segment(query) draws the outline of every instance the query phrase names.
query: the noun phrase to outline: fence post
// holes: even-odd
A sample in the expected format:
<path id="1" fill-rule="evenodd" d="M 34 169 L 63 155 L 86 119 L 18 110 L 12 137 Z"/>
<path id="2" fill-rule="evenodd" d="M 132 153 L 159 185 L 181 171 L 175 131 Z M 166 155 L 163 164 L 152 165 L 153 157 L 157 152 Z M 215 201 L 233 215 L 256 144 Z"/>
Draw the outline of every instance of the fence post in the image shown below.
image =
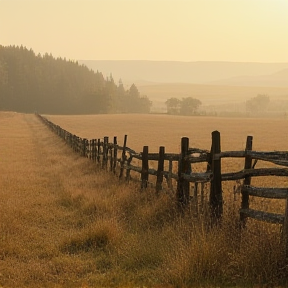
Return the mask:
<path id="1" fill-rule="evenodd" d="M 189 181 L 185 180 L 183 176 L 183 174 L 190 174 L 191 172 L 191 165 L 189 162 L 185 161 L 185 157 L 188 155 L 189 143 L 189 138 L 185 137 L 184 136 L 181 140 L 181 153 L 179 158 L 178 167 L 178 174 L 177 191 L 176 196 L 177 194 L 177 200 L 181 207 L 183 207 L 189 204 L 190 189 L 190 185 Z"/>
<path id="2" fill-rule="evenodd" d="M 126 160 L 127 167 L 126 170 L 126 178 L 125 176 L 126 181 L 130 181 L 131 178 L 130 173 L 131 172 L 130 165 L 133 158 L 130 153 L 130 157 L 127 159 Z"/>
<path id="3" fill-rule="evenodd" d="M 212 178 L 210 188 L 210 204 L 211 214 L 212 220 L 218 220 L 222 217 L 223 211 L 222 185 L 221 166 L 221 158 L 217 159 L 215 159 L 215 154 L 217 154 L 221 152 L 220 136 L 220 132 L 218 131 L 213 131 L 212 134 L 211 161 L 212 160 L 211 166 L 212 174 Z"/>
<path id="4" fill-rule="evenodd" d="M 168 186 L 169 189 L 173 190 L 172 183 L 172 177 L 173 163 L 170 157 L 169 162 L 169 170 L 167 182 Z"/>
<path id="5" fill-rule="evenodd" d="M 88 141 L 85 137 L 83 140 L 82 138 L 82 150 L 83 148 L 82 152 L 82 156 L 85 157 L 86 156 L 87 142 Z"/>
<path id="6" fill-rule="evenodd" d="M 72 149 L 73 147 L 73 136 L 70 132 L 69 134 L 69 144 Z"/>
<path id="7" fill-rule="evenodd" d="M 105 168 L 107 168 L 108 156 L 108 137 L 106 136 L 104 137 L 103 148 L 103 153 L 102 162 L 102 166 L 103 170 Z"/>
<path id="8" fill-rule="evenodd" d="M 141 180 L 141 188 L 147 188 L 148 184 L 148 175 L 149 177 L 148 170 L 149 169 L 148 162 L 148 146 L 144 146 L 143 148 L 142 157 L 142 163 Z"/>
<path id="9" fill-rule="evenodd" d="M 92 159 L 92 155 L 93 151 L 92 153 L 93 149 L 93 140 L 89 139 L 91 140 L 88 140 L 88 148 L 89 146 L 88 153 L 88 157 L 91 161 Z"/>
<path id="10" fill-rule="evenodd" d="M 88 139 L 85 139 L 85 155 L 84 156 L 88 158 L 89 154 L 89 148 L 90 150 L 89 146 L 89 142 Z"/>
<path id="11" fill-rule="evenodd" d="M 77 151 L 76 148 L 76 142 L 77 144 L 76 140 L 76 136 L 77 135 L 73 134 L 72 138 L 73 140 L 72 141 L 73 145 L 72 143 L 73 149 L 73 151 L 76 152 Z"/>
<path id="12" fill-rule="evenodd" d="M 92 142 L 92 146 L 93 144 L 92 149 L 92 158 L 95 163 L 96 159 L 96 139 L 93 139 Z"/>
<path id="13" fill-rule="evenodd" d="M 158 164 L 157 175 L 156 188 L 156 192 L 160 192 L 158 191 L 162 190 L 163 176 L 164 165 L 165 147 L 161 146 L 159 149 L 159 157 Z"/>
<path id="14" fill-rule="evenodd" d="M 114 161 L 113 154 L 113 144 L 108 144 L 109 157 L 110 163 L 110 172 L 114 171 L 113 170 L 113 165 Z"/>
<path id="15" fill-rule="evenodd" d="M 94 139 L 90 139 L 92 140 L 89 140 L 89 159 L 92 160 L 94 159 Z"/>
<path id="16" fill-rule="evenodd" d="M 117 157 L 117 138 L 118 137 L 114 136 L 113 143 L 114 144 L 113 149 L 114 147 L 113 152 L 114 152 L 113 155 L 113 162 L 114 160 L 113 165 L 113 173 L 116 174 Z"/>
<path id="17" fill-rule="evenodd" d="M 249 195 L 248 191 L 242 191 L 241 189 L 242 198 L 241 205 L 241 209 L 249 209 Z M 246 145 L 245 151 L 251 151 L 252 149 L 253 140 L 253 136 L 247 136 Z M 252 165 L 252 160 L 251 156 L 245 156 L 245 160 L 244 169 L 251 169 Z M 241 227 L 245 227 L 247 221 L 247 217 L 243 212 L 242 214 L 240 210 L 240 219 Z M 243 183 L 243 185 L 250 185 L 251 183 L 251 176 L 245 176 Z"/>
<path id="18" fill-rule="evenodd" d="M 123 177 L 124 165 L 126 158 L 126 153 L 125 149 L 126 151 L 127 139 L 127 135 L 125 135 L 124 138 L 123 150 L 122 151 L 121 164 L 119 178 L 121 179 Z"/>
<path id="19" fill-rule="evenodd" d="M 76 152 L 79 153 L 80 153 L 80 139 L 77 135 L 76 137 Z"/>
<path id="20" fill-rule="evenodd" d="M 100 159 L 101 149 L 101 140 L 99 139 L 97 139 L 97 162 L 100 163 Z"/>

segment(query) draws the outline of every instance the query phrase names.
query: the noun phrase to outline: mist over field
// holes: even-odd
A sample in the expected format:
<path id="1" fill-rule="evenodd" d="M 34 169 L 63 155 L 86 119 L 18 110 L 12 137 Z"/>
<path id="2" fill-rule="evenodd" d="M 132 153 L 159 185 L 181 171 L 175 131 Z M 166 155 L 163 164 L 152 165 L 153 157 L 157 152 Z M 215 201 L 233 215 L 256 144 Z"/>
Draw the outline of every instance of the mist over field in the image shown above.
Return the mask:
<path id="1" fill-rule="evenodd" d="M 188 116 L 198 115 L 206 116 L 245 117 L 286 117 L 288 108 L 288 85 L 287 64 L 283 63 L 274 64 L 264 63 L 189 62 L 133 61 L 73 61 L 62 58 L 56 58 L 51 54 L 37 55 L 34 51 L 23 46 L 0 46 L 0 109 L 29 113 L 34 112 L 50 114 L 92 114 L 151 113 L 172 114 Z M 243 77 L 241 73 L 248 75 Z M 270 73 L 265 75 L 259 73 Z"/>
<path id="2" fill-rule="evenodd" d="M 24 287 L 85 288 L 217 288 L 288 288 L 288 135 L 287 131 L 288 111 L 288 0 L 69 0 L 0 0 L 0 288 Z"/>
<path id="3" fill-rule="evenodd" d="M 164 113 L 168 110 L 164 102 L 171 98 L 179 98 L 192 97 L 200 100 L 202 104 L 199 109 L 208 114 L 214 114 L 225 116 L 252 116 L 251 113 L 247 113 L 245 105 L 246 101 L 260 94 L 269 96 L 271 104 L 265 116 L 278 116 L 283 117 L 288 109 L 288 63 L 226 62 L 205 61 L 191 62 L 169 61 L 143 61 L 81 60 L 79 62 L 96 71 L 101 70 L 104 75 L 112 75 L 116 79 L 120 79 L 128 86 L 132 83 L 136 84 L 141 94 L 146 95 L 152 102 L 151 112 Z"/>
<path id="4" fill-rule="evenodd" d="M 272 86 L 288 87 L 287 71 L 288 67 L 288 62 L 280 63 L 269 63 L 222 61 L 199 61 L 195 62 L 181 61 L 163 61 L 117 60 L 83 60 L 79 59 L 79 63 L 83 64 L 96 71 L 100 71 L 108 77 L 111 73 L 117 79 L 121 79 L 127 84 L 131 83 L 146 85 L 172 83 L 199 84 L 212 84 L 231 85 L 232 80 L 240 86 Z M 246 77 L 246 81 L 240 82 L 241 77 Z M 235 82 L 239 78 L 239 83 Z"/>

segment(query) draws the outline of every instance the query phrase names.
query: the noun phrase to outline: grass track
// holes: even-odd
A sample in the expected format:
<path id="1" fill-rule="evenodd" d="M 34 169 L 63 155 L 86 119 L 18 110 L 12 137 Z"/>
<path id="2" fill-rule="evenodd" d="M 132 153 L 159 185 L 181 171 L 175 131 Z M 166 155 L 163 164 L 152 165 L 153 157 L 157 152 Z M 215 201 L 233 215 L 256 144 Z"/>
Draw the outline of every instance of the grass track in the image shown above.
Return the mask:
<path id="1" fill-rule="evenodd" d="M 0 147 L 0 208 L 1 237 L 0 242 L 0 286 L 11 287 L 33 286 L 39 287 L 40 282 L 42 286 L 65 285 L 69 287 L 75 282 L 78 286 L 85 282 L 84 278 L 79 277 L 78 271 L 81 259 L 67 261 L 64 269 L 63 257 L 59 257 L 59 247 L 74 229 L 73 219 L 77 220 L 73 206 L 77 207 L 77 201 L 80 201 L 83 189 L 87 195 L 93 190 L 93 194 L 100 183 L 106 179 L 102 176 L 97 176 L 87 161 L 74 154 L 57 136 L 53 134 L 33 115 L 10 113 L 0 113 L 1 140 Z M 88 174 L 95 176 L 86 178 Z"/>

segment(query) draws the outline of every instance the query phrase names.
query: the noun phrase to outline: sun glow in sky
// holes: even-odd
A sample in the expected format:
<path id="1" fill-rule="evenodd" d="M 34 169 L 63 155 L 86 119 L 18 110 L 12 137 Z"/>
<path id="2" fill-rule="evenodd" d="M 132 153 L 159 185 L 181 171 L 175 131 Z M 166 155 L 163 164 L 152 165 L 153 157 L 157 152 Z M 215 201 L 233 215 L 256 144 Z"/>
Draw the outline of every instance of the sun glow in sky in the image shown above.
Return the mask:
<path id="1" fill-rule="evenodd" d="M 59 56 L 74 60 L 159 60 L 182 61 L 229 61 L 252 62 L 288 62 L 288 0 L 0 0 L 0 45 L 22 45 L 32 49 L 37 53 L 51 53 L 55 58 Z"/>

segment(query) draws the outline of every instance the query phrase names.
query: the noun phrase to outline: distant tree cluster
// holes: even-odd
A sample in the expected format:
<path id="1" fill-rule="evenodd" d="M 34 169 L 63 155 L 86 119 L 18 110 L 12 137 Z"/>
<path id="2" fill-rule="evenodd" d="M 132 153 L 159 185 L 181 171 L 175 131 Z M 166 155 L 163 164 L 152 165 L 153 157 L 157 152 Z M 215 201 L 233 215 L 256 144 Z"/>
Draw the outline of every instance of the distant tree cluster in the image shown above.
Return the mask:
<path id="1" fill-rule="evenodd" d="M 190 97 L 186 97 L 181 100 L 177 98 L 169 98 L 165 103 L 167 107 L 167 112 L 168 114 L 179 115 L 197 115 L 198 107 L 202 104 L 200 100 Z"/>
<path id="2" fill-rule="evenodd" d="M 261 94 L 258 94 L 257 96 L 250 99 L 246 101 L 246 112 L 250 114 L 253 113 L 266 112 L 270 102 L 270 100 L 269 96 Z"/>
<path id="3" fill-rule="evenodd" d="M 9 110 L 29 113 L 36 112 L 50 114 L 86 114 L 109 113 L 149 113 L 152 103 L 146 96 L 141 96 L 137 88 L 134 84 L 126 91 L 121 80 L 117 86 L 114 81 L 112 75 L 105 80 L 101 72 L 95 72 L 76 62 L 60 58 L 54 58 L 51 54 L 39 55 L 35 55 L 32 49 L 29 50 L 25 47 L 7 46 L 5 47 L 0 45 L 0 110 Z"/>

